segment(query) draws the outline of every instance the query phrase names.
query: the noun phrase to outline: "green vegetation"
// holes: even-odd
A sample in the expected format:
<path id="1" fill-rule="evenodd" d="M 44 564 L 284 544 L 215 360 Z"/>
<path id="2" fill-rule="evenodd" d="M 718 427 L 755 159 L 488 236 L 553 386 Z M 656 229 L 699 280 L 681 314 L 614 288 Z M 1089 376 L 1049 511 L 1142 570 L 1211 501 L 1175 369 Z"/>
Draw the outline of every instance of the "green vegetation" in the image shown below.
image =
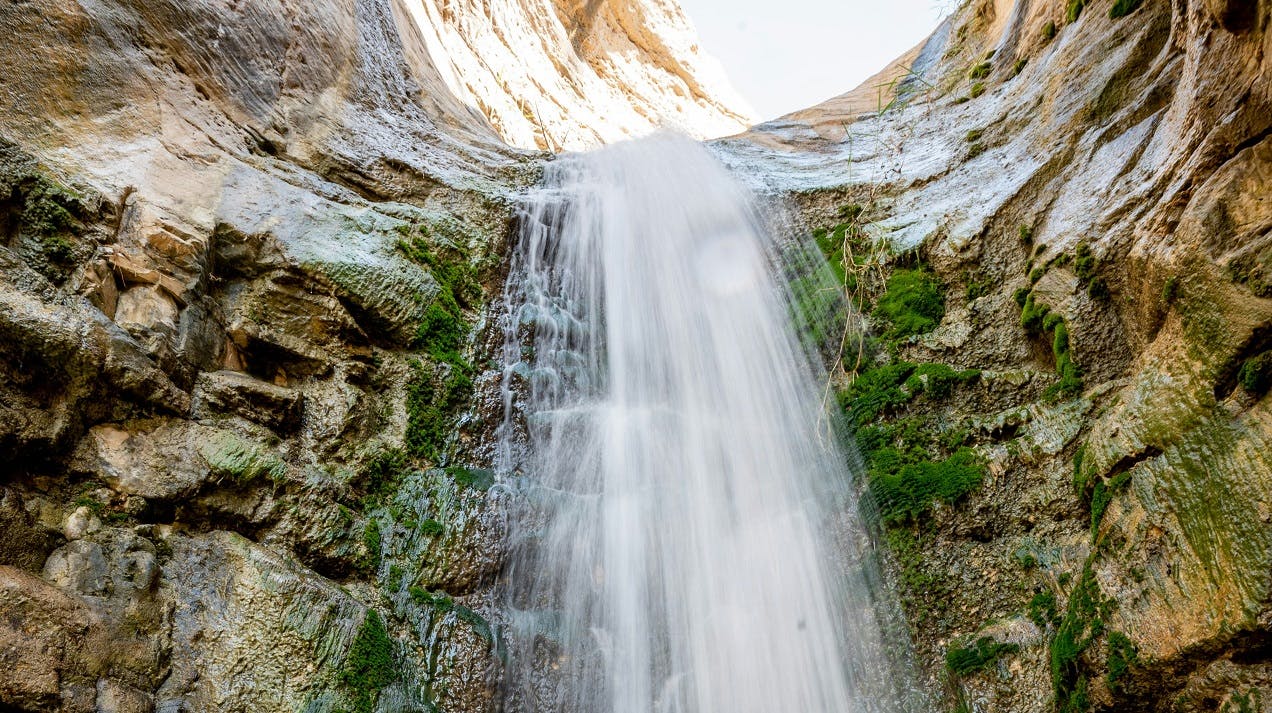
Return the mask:
<path id="1" fill-rule="evenodd" d="M 1022 58 L 1017 60 L 1013 66 L 1011 73 L 1011 77 L 1016 77 L 1021 73 L 1028 64 L 1028 59 Z"/>
<path id="2" fill-rule="evenodd" d="M 359 564 L 364 571 L 373 572 L 378 569 L 381 559 L 381 550 L 382 540 L 379 522 L 375 518 L 370 518 L 364 528 L 363 535 L 363 543 L 365 550 L 365 554 Z"/>
<path id="3" fill-rule="evenodd" d="M 1002 656 L 1020 651 L 1019 644 L 999 642 L 990 637 L 982 637 L 977 640 L 965 646 L 956 645 L 947 651 L 945 659 L 947 669 L 955 675 L 964 676 L 979 671 L 986 670 L 997 662 Z"/>
<path id="4" fill-rule="evenodd" d="M 1131 476 L 1130 472 L 1125 472 L 1117 475 L 1107 482 L 1101 479 L 1095 482 L 1091 502 L 1091 518 L 1090 527 L 1092 539 L 1095 539 L 1104 514 L 1115 493 L 1124 488 L 1129 481 Z"/>
<path id="5" fill-rule="evenodd" d="M 410 597 L 417 605 L 430 608 L 438 615 L 444 616 L 453 612 L 459 620 L 466 623 L 480 636 L 489 643 L 493 645 L 495 640 L 491 626 L 483 617 L 471 609 L 454 601 L 450 596 L 442 592 L 430 592 L 421 587 L 413 586 L 409 589 Z"/>
<path id="6" fill-rule="evenodd" d="M 1081 242 L 1076 246 L 1073 261 L 1074 271 L 1080 282 L 1085 288 L 1089 296 L 1095 299 L 1108 299 L 1109 291 L 1103 280 L 1097 274 L 1098 264 L 1087 243 Z"/>
<path id="7" fill-rule="evenodd" d="M 446 361 L 436 370 L 417 359 L 410 362 L 413 377 L 407 391 L 408 427 L 406 437 L 407 451 L 411 456 L 435 460 L 439 458 L 450 430 L 450 424 L 453 416 L 468 400 L 472 390 L 472 366 L 456 357 L 453 361 Z"/>
<path id="8" fill-rule="evenodd" d="M 487 490 L 495 484 L 495 472 L 488 469 L 474 469 L 452 465 L 444 470 L 458 485 L 483 491 Z"/>
<path id="9" fill-rule="evenodd" d="M 965 141 L 969 143 L 974 143 L 979 141 L 982 137 L 984 133 L 983 129 L 974 129 L 967 132 L 965 136 Z"/>
<path id="10" fill-rule="evenodd" d="M 978 279 L 975 275 L 969 273 L 967 276 L 967 285 L 965 293 L 966 299 L 969 303 L 989 294 L 992 290 L 992 284 L 987 280 Z"/>
<path id="11" fill-rule="evenodd" d="M 1262 696 L 1258 689 L 1251 688 L 1244 693 L 1239 695 L 1234 693 L 1222 706 L 1219 713 L 1256 713 L 1262 709 Z"/>
<path id="12" fill-rule="evenodd" d="M 1089 560 L 1084 566 L 1081 577 L 1070 595 L 1067 610 L 1059 624 L 1050 645 L 1050 663 L 1056 710 L 1062 713 L 1082 713 L 1090 708 L 1086 676 L 1080 671 L 1079 658 L 1104 631 L 1104 620 L 1111 602 L 1103 599 Z"/>
<path id="13" fill-rule="evenodd" d="M 418 360 L 411 362 L 413 376 L 407 399 L 408 418 L 407 453 L 413 457 L 435 460 L 440 457 L 454 413 L 467 401 L 472 389 L 473 366 L 461 356 L 462 345 L 472 327 L 465 319 L 463 310 L 479 307 L 482 289 L 467 254 L 454 246 L 429 244 L 427 229 L 421 228 L 422 236 L 404 238 L 397 243 L 398 250 L 408 258 L 427 267 L 439 289 L 426 309 L 424 318 L 417 331 L 415 346 L 425 351 L 434 363 L 429 366 Z"/>
<path id="14" fill-rule="evenodd" d="M 866 459 L 870 489 L 884 521 L 894 523 L 916 519 L 938 501 L 954 504 L 979 486 L 984 475 L 982 462 L 975 451 L 962 445 L 965 435 L 954 438 L 944 438 L 917 418 L 900 419 L 892 423 L 881 423 L 880 418 L 921 395 L 937 400 L 948 399 L 956 385 L 974 381 L 981 374 L 976 370 L 957 371 L 945 364 L 916 364 L 900 361 L 865 370 L 840 396 L 840 403 L 856 431 L 859 448 Z M 932 455 L 952 451 L 947 457 L 934 461 Z"/>
<path id="15" fill-rule="evenodd" d="M 1046 270 L 1041 266 L 1030 271 L 1029 276 L 1029 280 L 1031 284 L 1036 284 L 1045 274 Z"/>
<path id="16" fill-rule="evenodd" d="M 1132 13 L 1142 4 L 1143 0 L 1115 0 L 1110 10 L 1109 15 L 1111 19 L 1118 19 L 1126 16 Z"/>
<path id="17" fill-rule="evenodd" d="M 396 491 L 408 467 L 408 459 L 405 453 L 397 449 L 385 449 L 378 452 L 363 465 L 357 481 L 364 496 L 364 510 L 385 499 Z"/>
<path id="18" fill-rule="evenodd" d="M 924 459 L 913 460 L 910 454 L 893 448 L 881 449 L 871 454 L 872 467 L 871 490 L 885 522 L 900 522 L 916 519 L 938 501 L 954 504 L 979 487 L 985 475 L 981 458 L 970 448 L 962 447 L 944 461 L 936 462 Z"/>
<path id="19" fill-rule="evenodd" d="M 1107 663 L 1108 669 L 1106 680 L 1111 691 L 1117 694 L 1121 689 L 1121 682 L 1132 666 L 1138 663 L 1138 649 L 1129 638 L 1120 632 L 1113 631 L 1107 636 Z"/>
<path id="20" fill-rule="evenodd" d="M 1036 302 L 1033 293 L 1025 289 L 1023 296 L 1023 303 L 1021 303 L 1021 291 L 1016 292 L 1017 303 L 1021 305 L 1022 311 L 1020 322 L 1025 331 L 1031 335 L 1037 336 L 1042 334 L 1044 330 L 1044 321 L 1050 311 L 1048 306 Z"/>
<path id="21" fill-rule="evenodd" d="M 1030 226 L 1022 223 L 1018 228 L 1018 238 L 1021 243 L 1025 245 L 1032 245 L 1033 241 L 1034 229 Z"/>
<path id="22" fill-rule="evenodd" d="M 1055 364 L 1060 380 L 1048 388 L 1043 394 L 1044 398 L 1050 400 L 1079 395 L 1083 387 L 1080 369 L 1072 359 L 1067 326 L 1060 314 L 1052 314 L 1047 306 L 1036 302 L 1032 293 L 1019 291 L 1015 292 L 1016 302 L 1022 306 L 1021 324 L 1028 334 L 1035 336 L 1050 335 Z"/>
<path id="23" fill-rule="evenodd" d="M 1267 351 L 1245 360 L 1238 372 L 1237 379 L 1243 389 L 1252 395 L 1262 397 L 1272 385 L 1272 351 Z"/>
<path id="24" fill-rule="evenodd" d="M 1080 395 L 1084 385 L 1081 375 L 1081 371 L 1071 356 L 1067 326 L 1059 315 L 1050 315 L 1044 322 L 1044 327 L 1049 329 L 1053 334 L 1052 345 L 1053 355 L 1060 380 L 1046 389 L 1043 393 L 1044 399 L 1053 400 L 1064 397 L 1072 397 Z"/>
<path id="25" fill-rule="evenodd" d="M 419 525 L 419 531 L 423 534 L 432 537 L 441 536 L 444 532 L 444 527 L 441 522 L 431 518 L 423 520 Z"/>
<path id="26" fill-rule="evenodd" d="M 1081 15 L 1088 0 L 1068 0 L 1066 11 L 1066 22 L 1071 23 L 1076 22 Z"/>
<path id="27" fill-rule="evenodd" d="M 923 266 L 913 269 L 897 269 L 887 280 L 885 292 L 879 299 L 873 313 L 875 317 L 889 324 L 881 336 L 888 340 L 898 340 L 930 331 L 938 325 L 945 313 L 943 289 L 936 276 Z"/>
<path id="28" fill-rule="evenodd" d="M 1060 621 L 1055 594 L 1049 590 L 1044 590 L 1034 594 L 1027 606 L 1026 614 L 1029 619 L 1045 632 L 1058 626 Z"/>
<path id="29" fill-rule="evenodd" d="M 968 78 L 972 80 L 979 80 L 988 77 L 992 69 L 992 64 L 988 61 L 983 61 L 972 67 L 972 68 L 968 73 Z"/>
<path id="30" fill-rule="evenodd" d="M 1044 42 L 1049 41 L 1055 37 L 1057 33 L 1056 24 L 1052 21 L 1048 21 L 1043 27 L 1040 34 Z"/>
<path id="31" fill-rule="evenodd" d="M 1173 304 L 1179 293 L 1179 283 L 1177 277 L 1173 276 L 1165 281 L 1162 291 L 1162 301 L 1167 305 Z"/>
<path id="32" fill-rule="evenodd" d="M 375 610 L 369 610 L 345 660 L 339 675 L 340 682 L 352 691 L 355 713 L 369 713 L 373 711 L 381 689 L 398 679 L 398 671 L 393 659 L 393 645 L 380 616 Z"/>
<path id="33" fill-rule="evenodd" d="M 966 157 L 968 161 L 980 155 L 986 150 L 986 146 L 982 142 L 977 142 L 968 147 Z"/>
<path id="34" fill-rule="evenodd" d="M 968 96 L 971 98 L 977 98 L 986 92 L 986 86 L 984 82 L 974 82 L 970 88 Z"/>
<path id="35" fill-rule="evenodd" d="M 922 549 L 921 535 L 917 535 L 908 528 L 894 527 L 886 529 L 885 534 L 889 550 L 895 557 L 900 570 L 899 577 L 903 604 L 912 616 L 924 616 L 947 607 L 951 599 L 948 585 L 942 577 L 931 573 L 924 567 Z"/>

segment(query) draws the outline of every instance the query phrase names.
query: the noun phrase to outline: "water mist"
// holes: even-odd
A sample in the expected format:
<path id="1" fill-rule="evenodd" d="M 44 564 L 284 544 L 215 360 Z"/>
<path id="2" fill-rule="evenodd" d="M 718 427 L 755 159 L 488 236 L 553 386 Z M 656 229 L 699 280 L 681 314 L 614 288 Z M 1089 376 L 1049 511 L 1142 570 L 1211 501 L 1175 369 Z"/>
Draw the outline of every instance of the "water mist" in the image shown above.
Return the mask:
<path id="1" fill-rule="evenodd" d="M 869 585 L 870 559 L 846 458 L 827 434 L 822 381 L 793 329 L 777 248 L 758 214 L 754 198 L 703 147 L 686 139 L 662 136 L 557 159 L 548 165 L 542 187 L 528 201 L 508 283 L 503 392 L 507 417 L 501 428 L 501 472 L 520 497 L 508 569 L 507 710 L 573 713 L 827 713 L 910 710 L 905 677 L 891 662 L 906 640 L 886 633 Z"/>

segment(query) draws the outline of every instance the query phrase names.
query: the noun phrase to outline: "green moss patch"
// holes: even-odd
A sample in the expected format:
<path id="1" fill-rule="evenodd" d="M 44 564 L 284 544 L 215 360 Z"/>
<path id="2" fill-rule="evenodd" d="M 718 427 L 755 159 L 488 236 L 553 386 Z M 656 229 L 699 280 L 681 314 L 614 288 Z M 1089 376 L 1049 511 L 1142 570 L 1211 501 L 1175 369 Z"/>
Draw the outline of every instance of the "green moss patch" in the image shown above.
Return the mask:
<path id="1" fill-rule="evenodd" d="M 897 522 L 916 519 L 939 501 L 954 504 L 979 487 L 984 477 L 983 461 L 972 449 L 964 447 L 942 461 L 933 461 L 922 458 L 911 461 L 904 452 L 893 449 L 881 449 L 872 454 L 871 491 L 885 522 Z"/>
<path id="2" fill-rule="evenodd" d="M 1111 690 L 1116 693 L 1121 691 L 1123 680 L 1132 667 L 1138 664 L 1138 649 L 1126 635 L 1116 631 L 1110 633 L 1107 638 L 1107 670 L 1106 680 Z"/>
<path id="3" fill-rule="evenodd" d="M 881 335 L 890 341 L 930 332 L 939 324 L 945 312 L 943 287 L 935 275 L 923 267 L 912 269 L 901 269 L 894 271 L 887 281 L 885 291 L 880 297 L 873 313 L 875 317 L 888 325 Z"/>
<path id="4" fill-rule="evenodd" d="M 1069 597 L 1068 607 L 1049 646 L 1052 683 L 1055 697 L 1055 709 L 1061 713 L 1082 713 L 1089 709 L 1088 682 L 1080 664 L 1080 657 L 1103 633 L 1111 600 L 1104 599 L 1096 581 L 1090 560 L 1084 566 L 1082 574 Z"/>
<path id="5" fill-rule="evenodd" d="M 1238 382 L 1245 391 L 1255 396 L 1263 396 L 1272 385 L 1272 351 L 1259 354 L 1244 361 L 1238 372 L 1237 378 Z"/>
<path id="6" fill-rule="evenodd" d="M 461 621 L 467 624 L 480 636 L 489 643 L 493 645 L 495 641 L 494 634 L 489 622 L 473 610 L 455 601 L 447 594 L 440 592 L 430 592 L 421 587 L 413 586 L 409 591 L 412 599 L 417 605 L 431 609 L 438 615 L 444 615 L 452 613 Z"/>
<path id="7" fill-rule="evenodd" d="M 1132 13 L 1142 5 L 1143 0 L 1115 0 L 1110 10 L 1109 14 L 1110 18 L 1115 19 L 1124 17 Z"/>
<path id="8" fill-rule="evenodd" d="M 393 658 L 393 645 L 380 615 L 375 610 L 369 610 L 347 656 L 339 674 L 339 681 L 349 689 L 353 697 L 355 713 L 371 713 L 374 709 L 380 690 L 399 679 L 399 672 Z"/>
<path id="9" fill-rule="evenodd" d="M 1087 3 L 1087 0 L 1068 0 L 1066 8 L 1066 22 L 1071 23 L 1076 22 L 1080 17 Z"/>
<path id="10" fill-rule="evenodd" d="M 1020 651 L 1019 645 L 1013 643 L 999 642 L 990 637 L 981 637 L 973 642 L 963 645 L 956 645 L 947 651 L 945 659 L 947 670 L 956 675 L 963 676 L 989 669 L 1003 656 Z"/>
<path id="11" fill-rule="evenodd" d="M 200 442 L 198 446 L 200 454 L 208 464 L 214 474 L 220 477 L 228 477 L 241 484 L 246 484 L 261 478 L 266 478 L 275 483 L 280 483 L 286 478 L 286 465 L 282 460 L 262 446 L 244 439 L 232 433 L 220 432 Z"/>
<path id="12" fill-rule="evenodd" d="M 436 461 L 441 455 L 455 415 L 468 401 L 472 391 L 472 367 L 452 352 L 452 358 L 435 365 L 418 360 L 411 361 L 412 379 L 407 389 L 408 426 L 406 436 L 407 452 L 412 456 Z"/>

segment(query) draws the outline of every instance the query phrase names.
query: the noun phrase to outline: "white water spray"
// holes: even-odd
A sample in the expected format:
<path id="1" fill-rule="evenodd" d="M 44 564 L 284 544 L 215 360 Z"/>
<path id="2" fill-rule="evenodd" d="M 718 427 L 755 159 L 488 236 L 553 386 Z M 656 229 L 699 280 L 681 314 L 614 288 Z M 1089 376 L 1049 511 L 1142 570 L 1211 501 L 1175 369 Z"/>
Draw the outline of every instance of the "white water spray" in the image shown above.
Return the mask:
<path id="1" fill-rule="evenodd" d="M 508 286 L 501 468 L 519 487 L 525 506 L 516 523 L 507 579 L 510 611 L 507 710 L 573 713 L 835 713 L 907 710 L 904 675 L 892 670 L 885 647 L 906 650 L 905 639 L 888 641 L 867 585 L 869 564 L 845 459 L 827 436 L 820 382 L 790 324 L 784 284 L 777 276 L 777 249 L 761 224 L 752 197 L 699 145 L 686 139 L 661 137 L 560 158 L 548 165 L 542 191 L 529 201 Z"/>

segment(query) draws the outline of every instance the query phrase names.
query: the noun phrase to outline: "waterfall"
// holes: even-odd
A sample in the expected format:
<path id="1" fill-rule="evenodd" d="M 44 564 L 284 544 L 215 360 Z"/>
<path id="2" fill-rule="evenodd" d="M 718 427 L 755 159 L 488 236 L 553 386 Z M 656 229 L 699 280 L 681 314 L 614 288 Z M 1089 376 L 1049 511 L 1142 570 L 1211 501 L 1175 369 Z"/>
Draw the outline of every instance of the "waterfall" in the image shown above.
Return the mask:
<path id="1" fill-rule="evenodd" d="M 548 164 L 542 186 L 527 202 L 507 287 L 500 471 L 522 504 L 515 518 L 506 582 L 507 710 L 582 713 L 830 713 L 910 710 L 904 677 L 891 662 L 894 652 L 909 649 L 905 634 L 888 631 L 871 596 L 869 542 L 856 505 L 848 460 L 827 433 L 822 380 L 791 325 L 787 290 L 776 247 L 750 193 L 700 145 L 676 136 L 661 136 L 560 158 Z"/>

